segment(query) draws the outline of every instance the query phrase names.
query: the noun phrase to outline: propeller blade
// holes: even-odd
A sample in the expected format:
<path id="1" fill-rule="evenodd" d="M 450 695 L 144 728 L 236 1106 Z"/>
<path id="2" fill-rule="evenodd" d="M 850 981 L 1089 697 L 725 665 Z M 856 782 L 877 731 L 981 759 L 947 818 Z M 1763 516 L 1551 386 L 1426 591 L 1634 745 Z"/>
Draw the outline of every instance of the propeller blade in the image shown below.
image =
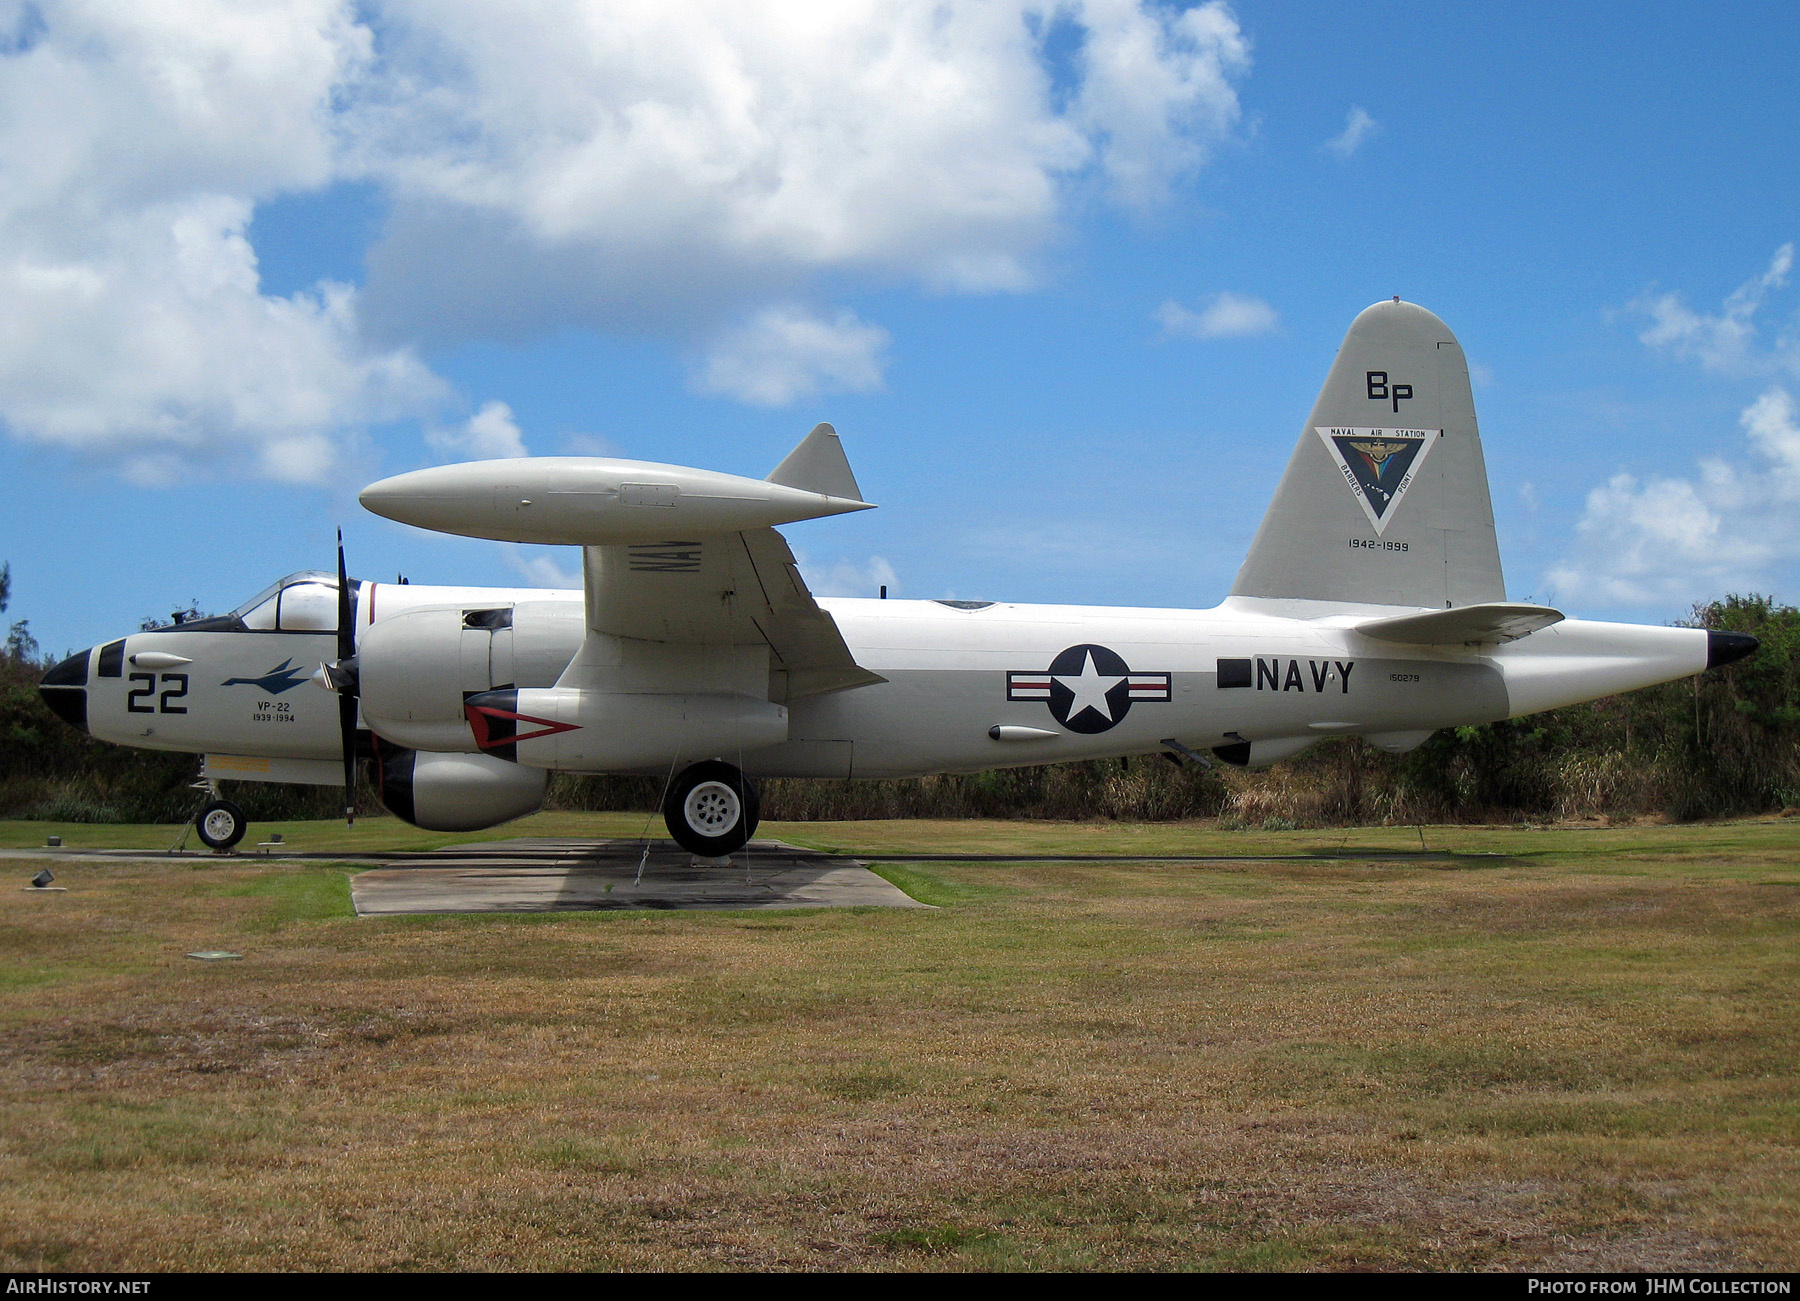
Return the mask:
<path id="1" fill-rule="evenodd" d="M 340 661 L 349 659 L 354 653 L 354 632 L 352 624 L 352 602 L 346 566 L 345 551 L 341 529 L 337 533 L 338 616 L 337 627 L 337 656 Z"/>
<path id="2" fill-rule="evenodd" d="M 358 699 L 349 691 L 339 690 L 339 715 L 344 777 L 344 802 L 347 825 L 354 826 L 355 810 L 356 758 L 355 748 Z M 338 661 L 340 665 L 352 659 L 354 654 L 353 610 L 341 529 L 337 533 L 338 604 L 337 639 Z"/>

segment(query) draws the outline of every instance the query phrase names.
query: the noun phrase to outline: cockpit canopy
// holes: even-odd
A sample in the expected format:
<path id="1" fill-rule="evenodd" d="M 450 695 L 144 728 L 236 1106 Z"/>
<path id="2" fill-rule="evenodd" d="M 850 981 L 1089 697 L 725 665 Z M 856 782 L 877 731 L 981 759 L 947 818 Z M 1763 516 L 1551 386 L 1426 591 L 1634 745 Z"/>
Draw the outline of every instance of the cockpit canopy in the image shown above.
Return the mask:
<path id="1" fill-rule="evenodd" d="M 232 611 L 230 617 L 246 630 L 331 632 L 337 629 L 338 582 L 335 573 L 308 569 L 288 575 Z"/>

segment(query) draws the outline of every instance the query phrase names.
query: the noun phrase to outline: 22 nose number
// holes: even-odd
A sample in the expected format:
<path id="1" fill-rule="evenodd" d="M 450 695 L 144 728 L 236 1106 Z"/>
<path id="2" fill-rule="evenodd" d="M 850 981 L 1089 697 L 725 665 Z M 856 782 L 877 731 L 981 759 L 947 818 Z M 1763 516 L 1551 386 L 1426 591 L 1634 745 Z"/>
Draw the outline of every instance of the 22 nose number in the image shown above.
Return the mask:
<path id="1" fill-rule="evenodd" d="M 150 673 L 132 673 L 127 676 L 130 683 L 142 683 L 142 686 L 133 686 L 128 693 L 127 708 L 129 712 L 144 713 L 186 714 L 187 706 L 170 703 L 186 697 L 190 680 L 186 674 L 166 673 L 160 675 L 165 688 L 158 694 L 157 689 L 157 675 Z M 153 696 L 157 699 L 156 706 L 148 703 Z"/>

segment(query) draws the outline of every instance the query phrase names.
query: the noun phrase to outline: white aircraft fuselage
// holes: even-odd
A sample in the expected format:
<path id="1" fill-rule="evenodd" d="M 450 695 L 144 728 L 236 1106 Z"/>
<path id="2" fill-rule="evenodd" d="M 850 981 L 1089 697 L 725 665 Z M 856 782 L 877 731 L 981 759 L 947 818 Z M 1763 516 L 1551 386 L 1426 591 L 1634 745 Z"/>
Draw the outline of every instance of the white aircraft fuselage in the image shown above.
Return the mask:
<path id="1" fill-rule="evenodd" d="M 1514 717 L 1697 673 L 1708 666 L 1709 636 L 1702 630 L 1567 620 L 1500 646 L 1404 648 L 1358 633 L 1343 609 L 1299 618 L 1242 598 L 1205 610 L 820 597 L 858 662 L 886 681 L 789 703 L 786 740 L 723 754 L 754 776 L 877 778 L 1159 752 L 1172 740 L 1196 752 L 1249 743 L 1251 763 L 1272 763 L 1328 736 L 1361 735 L 1389 749 L 1406 750 L 1436 729 Z M 191 631 L 178 628 L 132 634 L 117 645 L 118 675 L 89 677 L 87 728 L 98 739 L 147 748 L 314 761 L 321 781 L 336 781 L 339 741 L 335 698 L 309 681 L 316 666 L 335 657 L 331 632 Z M 438 694 L 437 707 L 385 729 L 397 745 L 427 738 L 440 749 L 474 753 L 462 697 L 502 686 L 552 688 L 584 643 L 580 591 L 385 584 L 359 583 L 356 634 L 361 643 L 373 623 L 419 611 L 513 610 L 514 626 L 499 633 L 475 630 L 476 654 L 457 641 L 407 664 L 404 670 Z M 660 773 L 683 757 L 672 733 L 651 740 L 650 760 L 593 770 Z M 187 661 L 157 670 L 138 667 L 158 655 Z"/>

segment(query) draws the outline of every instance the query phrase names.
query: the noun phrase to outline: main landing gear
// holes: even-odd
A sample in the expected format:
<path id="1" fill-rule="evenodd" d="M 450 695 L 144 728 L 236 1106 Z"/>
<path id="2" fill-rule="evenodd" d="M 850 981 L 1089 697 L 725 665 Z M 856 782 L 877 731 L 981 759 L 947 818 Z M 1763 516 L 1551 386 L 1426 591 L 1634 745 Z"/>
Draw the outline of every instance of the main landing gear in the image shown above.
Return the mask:
<path id="1" fill-rule="evenodd" d="M 724 857 L 739 850 L 752 838 L 760 819 L 760 801 L 754 785 L 739 768 L 718 759 L 692 764 L 675 779 L 664 802 L 663 813 L 670 834 L 681 847 L 700 857 Z"/>

